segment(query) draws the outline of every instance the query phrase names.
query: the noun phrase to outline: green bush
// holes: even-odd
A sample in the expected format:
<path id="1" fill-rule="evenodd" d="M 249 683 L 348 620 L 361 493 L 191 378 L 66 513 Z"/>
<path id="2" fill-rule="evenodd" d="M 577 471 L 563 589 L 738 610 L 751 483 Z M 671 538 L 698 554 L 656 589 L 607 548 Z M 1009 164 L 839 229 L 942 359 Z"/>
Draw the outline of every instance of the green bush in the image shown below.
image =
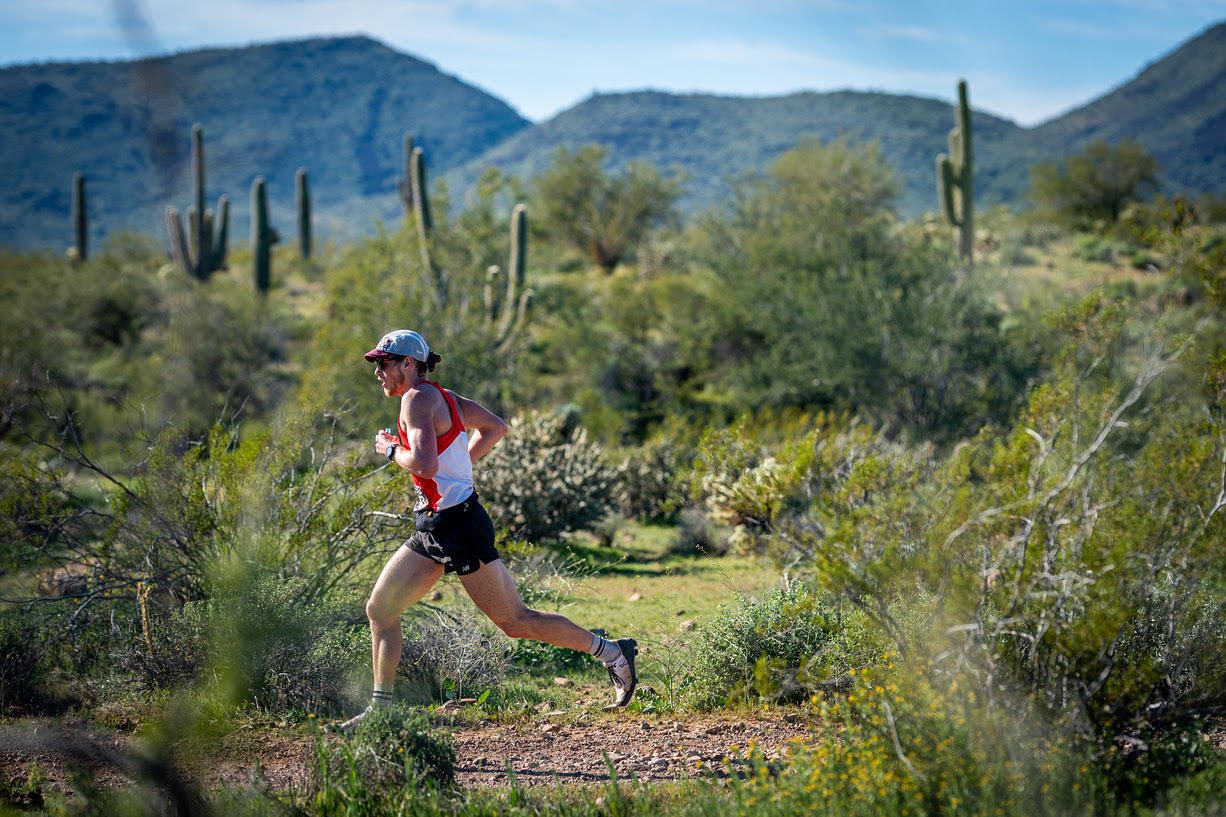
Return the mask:
<path id="1" fill-rule="evenodd" d="M 678 478 L 682 457 L 678 447 L 662 439 L 630 450 L 615 469 L 616 477 L 614 495 L 617 510 L 625 517 L 643 522 L 665 520 L 677 511 L 684 499 L 684 489 Z"/>
<path id="2" fill-rule="evenodd" d="M 27 613 L 16 609 L 5 609 L 0 612 L 0 717 L 6 716 L 9 706 L 35 709 L 41 706 L 48 698 L 46 647 L 42 635 Z"/>
<path id="3" fill-rule="evenodd" d="M 413 790 L 420 786 L 449 787 L 454 784 L 455 752 L 451 737 L 433 729 L 426 718 L 400 704 L 375 709 L 354 732 L 338 744 L 330 746 L 322 740 L 317 744 L 313 771 L 316 790 L 315 804 L 321 814 L 345 813 L 357 814 L 398 813 L 394 805 L 399 798 L 413 799 Z"/>
<path id="4" fill-rule="evenodd" d="M 604 462 L 600 446 L 590 440 L 572 412 L 554 414 L 530 413 L 510 419 L 508 433 L 496 448 L 481 461 L 478 476 L 479 486 L 488 503 L 495 524 L 515 540 L 539 543 L 555 543 L 565 533 L 584 529 L 604 516 L 612 507 L 613 472 Z"/>
<path id="5" fill-rule="evenodd" d="M 487 619 L 467 608 L 456 615 L 440 610 L 419 610 L 405 625 L 401 660 L 398 666 L 398 675 L 414 684 L 424 683 L 430 690 L 430 700 L 457 699 L 463 697 L 474 697 L 481 692 L 501 685 L 507 670 L 508 658 L 508 641 L 490 627 Z"/>
<path id="6" fill-rule="evenodd" d="M 1090 234 L 1083 234 L 1078 236 L 1075 242 L 1073 253 L 1076 258 L 1084 261 L 1104 263 L 1114 263 L 1117 257 L 1124 252 L 1124 246 L 1108 237 Z"/>
<path id="7" fill-rule="evenodd" d="M 799 583 L 791 583 L 785 587 L 770 590 L 759 600 L 751 600 L 739 594 L 735 605 L 722 605 L 714 617 L 699 628 L 691 692 L 697 705 L 706 707 L 747 697 L 776 701 L 794 701 L 806 698 L 823 678 L 814 674 L 815 658 L 833 639 L 839 625 L 837 612 Z"/>
<path id="8" fill-rule="evenodd" d="M 699 219 L 690 233 L 697 267 L 695 288 L 706 296 L 676 343 L 695 381 L 689 390 L 735 411 L 746 405 L 849 411 L 927 438 L 956 438 L 1013 412 L 1034 361 L 1003 341 L 999 313 L 978 276 L 960 276 L 950 249 L 900 228 L 890 208 L 898 182 L 876 144 L 854 145 L 842 140 L 823 145 L 813 140 L 780 156 L 770 174 L 741 183 L 727 211 Z"/>
<path id="9" fill-rule="evenodd" d="M 1104 746 L 1149 746 L 1147 753 L 1126 750 L 1145 768 L 1179 767 L 1180 739 L 1199 713 L 1226 706 L 1226 578 L 1216 547 L 1226 534 L 1220 494 L 1225 391 L 1204 392 L 1204 382 L 1223 383 L 1221 363 L 1188 362 L 1195 333 L 1180 332 L 1163 340 L 1163 330 L 1183 330 L 1188 316 L 1169 315 L 1170 327 L 1130 321 L 1127 309 L 1094 298 L 1063 316 L 1063 327 L 1074 339 L 1047 382 L 1034 390 L 1029 407 L 1006 438 L 986 432 L 934 468 L 890 470 L 865 459 L 818 517 L 825 527 L 808 535 L 813 564 L 821 584 L 863 609 L 906 657 L 930 662 L 935 677 L 969 670 L 1001 706 L 1040 705 L 1067 731 Z M 929 627 L 909 628 L 899 621 L 894 604 L 917 598 L 931 611 Z"/>
<path id="10" fill-rule="evenodd" d="M 231 592 L 187 604 L 148 621 L 149 639 L 145 641 L 143 625 L 121 664 L 146 688 L 165 689 L 205 679 L 221 680 L 244 701 L 276 712 L 294 708 L 311 712 L 340 709 L 347 702 L 350 681 L 368 655 L 369 638 L 351 597 L 335 593 L 312 599 L 303 580 L 259 574 Z"/>
<path id="11" fill-rule="evenodd" d="M 1129 264 L 1132 268 L 1144 271 L 1157 270 L 1160 265 L 1160 259 L 1153 253 L 1147 250 L 1141 249 L 1131 254 L 1129 258 Z"/>
<path id="12" fill-rule="evenodd" d="M 752 756 L 751 773 L 731 782 L 731 794 L 743 814 L 915 815 L 969 814 L 1026 817 L 1030 815 L 1112 813 L 1103 796 L 1106 785 L 1087 751 L 1057 733 L 1044 735 L 1038 720 L 1016 721 L 962 690 L 949 692 L 928 683 L 921 675 L 889 671 L 879 673 L 856 672 L 849 694 L 817 704 L 818 721 L 834 728 L 791 748 L 787 773 L 774 774 L 763 756 Z"/>

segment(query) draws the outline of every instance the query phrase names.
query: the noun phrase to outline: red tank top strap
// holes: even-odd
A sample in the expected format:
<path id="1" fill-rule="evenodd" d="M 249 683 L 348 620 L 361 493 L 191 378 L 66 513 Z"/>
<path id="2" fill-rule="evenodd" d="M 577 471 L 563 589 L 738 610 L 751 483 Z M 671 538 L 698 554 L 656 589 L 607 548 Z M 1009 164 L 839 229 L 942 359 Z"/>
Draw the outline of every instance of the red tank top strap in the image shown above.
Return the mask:
<path id="1" fill-rule="evenodd" d="M 439 390 L 448 405 L 451 422 L 450 428 L 445 434 L 438 437 L 437 448 L 439 452 L 444 451 L 459 434 L 465 431 L 455 400 L 449 392 L 434 381 L 423 381 Z"/>

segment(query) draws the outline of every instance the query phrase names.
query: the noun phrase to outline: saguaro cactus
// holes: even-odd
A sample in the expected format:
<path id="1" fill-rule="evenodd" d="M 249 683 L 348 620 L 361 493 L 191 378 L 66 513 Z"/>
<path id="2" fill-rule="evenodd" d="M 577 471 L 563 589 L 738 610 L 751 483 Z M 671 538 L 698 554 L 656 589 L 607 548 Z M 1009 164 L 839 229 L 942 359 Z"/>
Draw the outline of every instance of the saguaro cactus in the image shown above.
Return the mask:
<path id="1" fill-rule="evenodd" d="M 496 265 L 489 268 L 483 293 L 487 328 L 490 332 L 492 349 L 495 353 L 502 352 L 513 340 L 526 321 L 526 316 L 533 294 L 531 289 L 523 289 L 526 262 L 527 238 L 526 209 L 524 204 L 518 203 L 512 211 L 510 256 L 504 288 L 500 302 L 495 297 L 494 290 L 503 274 Z"/>
<path id="2" fill-rule="evenodd" d="M 941 154 L 936 157 L 936 169 L 939 200 L 946 219 L 960 230 L 960 254 L 969 264 L 973 262 L 974 231 L 973 216 L 973 180 L 971 111 L 968 101 L 967 82 L 961 79 L 958 85 L 959 100 L 956 115 L 956 125 L 949 133 L 949 155 Z"/>
<path id="3" fill-rule="evenodd" d="M 307 168 L 301 167 L 296 171 L 295 184 L 297 211 L 298 241 L 300 256 L 304 259 L 309 259 L 311 254 L 311 206 Z"/>
<path id="4" fill-rule="evenodd" d="M 172 206 L 167 207 L 165 213 L 172 252 L 178 265 L 186 273 L 204 281 L 215 271 L 226 268 L 229 216 L 229 198 L 223 194 L 219 199 L 217 213 L 205 209 L 205 171 L 202 128 L 197 122 L 192 129 L 192 157 L 194 186 L 193 204 L 187 211 L 188 231 L 184 231 L 178 210 Z"/>
<path id="5" fill-rule="evenodd" d="M 75 244 L 69 248 L 69 255 L 74 261 L 83 262 L 88 259 L 88 218 L 84 174 L 79 171 L 74 174 L 73 180 L 72 203 L 72 219 L 74 227 Z"/>
<path id="6" fill-rule="evenodd" d="M 270 224 L 266 185 L 264 176 L 257 176 L 253 181 L 251 189 L 251 238 L 253 257 L 253 272 L 256 289 L 262 294 L 267 293 L 271 282 L 271 247 L 281 239 L 278 233 Z"/>

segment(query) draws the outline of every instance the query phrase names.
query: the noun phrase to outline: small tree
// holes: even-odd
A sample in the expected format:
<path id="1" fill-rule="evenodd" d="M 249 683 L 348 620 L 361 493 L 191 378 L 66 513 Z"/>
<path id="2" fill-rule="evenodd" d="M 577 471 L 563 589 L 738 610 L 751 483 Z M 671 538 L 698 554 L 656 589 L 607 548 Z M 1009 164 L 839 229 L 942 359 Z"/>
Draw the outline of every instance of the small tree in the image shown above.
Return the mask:
<path id="1" fill-rule="evenodd" d="M 675 217 L 675 203 L 680 193 L 679 180 L 662 178 L 657 169 L 645 162 L 631 162 L 622 174 L 609 177 L 601 167 L 606 150 L 598 145 L 587 145 L 572 154 L 564 147 L 558 148 L 548 169 L 533 181 L 544 228 L 551 236 L 572 246 L 588 256 L 608 274 L 630 254 L 651 229 L 667 223 Z"/>
<path id="2" fill-rule="evenodd" d="M 1110 223 L 1116 222 L 1124 208 L 1131 202 L 1138 201 L 1157 187 L 1159 164 L 1138 142 L 1126 139 L 1113 146 L 1102 140 L 1095 141 L 1078 154 L 1059 162 L 1040 163 L 1032 168 L 1031 196 L 1041 208 L 1048 211 L 1053 218 L 1076 227 L 1088 227 L 1099 221 Z"/>

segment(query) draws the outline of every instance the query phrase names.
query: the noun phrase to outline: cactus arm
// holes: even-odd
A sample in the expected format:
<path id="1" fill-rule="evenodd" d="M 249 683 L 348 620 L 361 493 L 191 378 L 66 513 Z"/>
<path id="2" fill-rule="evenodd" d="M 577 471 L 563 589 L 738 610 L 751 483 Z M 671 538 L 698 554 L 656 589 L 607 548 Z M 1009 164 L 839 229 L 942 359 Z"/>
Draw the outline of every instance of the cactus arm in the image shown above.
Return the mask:
<path id="1" fill-rule="evenodd" d="M 211 266 L 214 270 L 227 269 L 228 235 L 229 229 L 230 201 L 228 196 L 224 195 L 219 197 L 216 224 L 217 228 L 216 239 L 213 249 Z"/>
<path id="2" fill-rule="evenodd" d="M 487 327 L 492 326 L 497 317 L 497 304 L 494 298 L 494 289 L 501 275 L 501 270 L 496 264 L 487 268 L 487 274 L 482 294 L 486 318 L 485 322 Z"/>
<path id="3" fill-rule="evenodd" d="M 936 171 L 938 183 L 938 194 L 944 216 L 953 226 L 962 226 L 958 214 L 954 195 L 956 183 L 954 177 L 952 164 L 948 156 L 940 153 L 937 158 L 937 166 Z"/>
<path id="4" fill-rule="evenodd" d="M 311 254 L 311 206 L 308 175 L 305 167 L 299 167 L 295 176 L 295 184 L 297 207 L 298 236 L 299 254 L 304 259 L 309 259 Z"/>
<path id="5" fill-rule="evenodd" d="M 185 233 L 179 211 L 174 206 L 166 206 L 165 211 L 165 218 L 169 237 L 172 256 L 173 261 L 186 276 L 194 274 L 191 264 L 187 237 Z"/>
<path id="6" fill-rule="evenodd" d="M 192 276 L 205 281 L 207 276 L 202 276 L 200 272 L 200 249 L 199 240 L 201 229 L 199 212 L 194 205 L 189 205 L 185 213 L 187 226 L 188 250 L 187 260 L 189 264 L 189 271 Z"/>
<path id="7" fill-rule="evenodd" d="M 534 295 L 533 289 L 526 289 L 521 294 L 515 313 L 515 319 L 510 324 L 508 334 L 496 343 L 495 351 L 500 354 L 510 347 L 527 321 L 527 313 Z"/>

